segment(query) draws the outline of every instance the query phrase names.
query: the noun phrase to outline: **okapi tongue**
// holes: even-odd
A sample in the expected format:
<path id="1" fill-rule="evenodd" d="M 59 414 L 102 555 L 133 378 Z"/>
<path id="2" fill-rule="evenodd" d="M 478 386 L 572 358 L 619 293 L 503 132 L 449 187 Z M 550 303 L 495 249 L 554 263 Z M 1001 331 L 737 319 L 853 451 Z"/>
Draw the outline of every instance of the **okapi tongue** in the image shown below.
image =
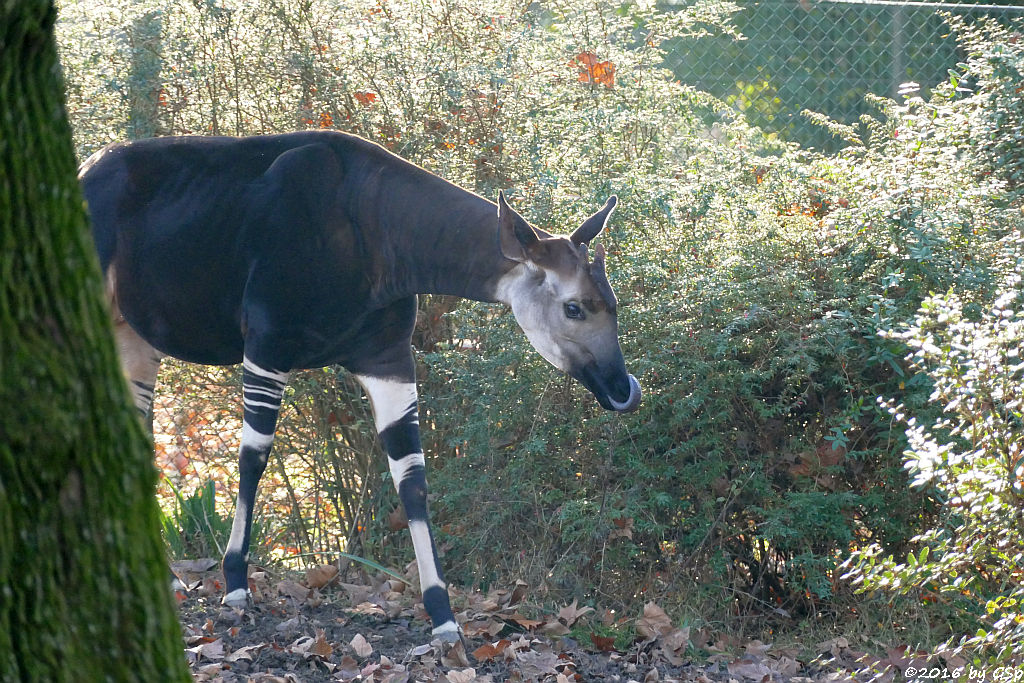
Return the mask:
<path id="1" fill-rule="evenodd" d="M 640 386 L 636 378 L 631 374 L 629 375 L 630 389 L 630 394 L 626 401 L 621 403 L 608 396 L 609 402 L 615 411 L 620 412 L 631 412 L 637 409 L 641 401 L 642 393 Z"/>

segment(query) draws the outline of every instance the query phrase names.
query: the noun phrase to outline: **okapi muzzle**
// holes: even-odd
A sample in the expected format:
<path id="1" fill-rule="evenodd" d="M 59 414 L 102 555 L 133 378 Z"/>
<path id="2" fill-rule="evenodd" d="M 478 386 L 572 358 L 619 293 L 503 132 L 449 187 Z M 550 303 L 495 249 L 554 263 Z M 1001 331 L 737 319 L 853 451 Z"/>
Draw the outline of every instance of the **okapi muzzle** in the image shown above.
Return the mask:
<path id="1" fill-rule="evenodd" d="M 603 408 L 623 413 L 635 411 L 639 406 L 642 394 L 640 386 L 635 377 L 627 372 L 620 352 L 618 362 L 608 362 L 603 365 L 595 361 L 589 363 L 578 369 L 568 370 L 569 374 L 579 381 L 592 393 Z"/>
<path id="2" fill-rule="evenodd" d="M 519 264 L 508 275 L 500 290 L 533 346 L 551 363 L 582 383 L 605 409 L 626 413 L 635 410 L 641 402 L 641 389 L 635 377 L 627 372 L 618 340 L 617 300 L 605 273 L 605 248 L 598 243 L 592 262 L 588 257 L 588 245 L 604 228 L 617 202 L 613 195 L 602 209 L 588 219 L 570 237 L 552 236 L 531 226 L 508 205 L 502 193 L 498 195 L 499 231 L 503 255 Z"/>

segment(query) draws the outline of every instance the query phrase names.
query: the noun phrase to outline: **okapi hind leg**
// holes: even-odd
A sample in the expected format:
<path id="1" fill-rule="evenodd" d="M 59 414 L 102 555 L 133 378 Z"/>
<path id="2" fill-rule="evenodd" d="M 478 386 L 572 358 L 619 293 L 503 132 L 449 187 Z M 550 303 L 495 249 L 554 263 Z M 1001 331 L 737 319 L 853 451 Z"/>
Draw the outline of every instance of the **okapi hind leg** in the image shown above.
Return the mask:
<path id="1" fill-rule="evenodd" d="M 423 603 L 433 625 L 433 635 L 449 642 L 459 641 L 461 633 L 452 613 L 446 584 L 437 554 L 428 517 L 424 454 L 421 446 L 418 425 L 417 394 L 414 376 L 410 371 L 409 379 L 383 378 L 362 374 L 355 375 L 370 399 L 379 436 L 388 455 L 389 468 L 406 514 L 414 548 L 420 579 Z"/>
<path id="2" fill-rule="evenodd" d="M 117 318 L 114 324 L 114 330 L 119 356 L 123 371 L 128 380 L 135 406 L 149 429 L 152 433 L 152 405 L 156 380 L 163 355 L 136 333 L 123 319 Z"/>
<path id="3" fill-rule="evenodd" d="M 222 602 L 233 607 L 247 606 L 249 595 L 247 571 L 248 567 L 251 529 L 257 488 L 268 461 L 282 398 L 289 374 L 263 367 L 246 357 L 243 362 L 243 401 L 244 413 L 239 460 L 239 487 L 231 533 L 222 564 L 227 589 Z"/>

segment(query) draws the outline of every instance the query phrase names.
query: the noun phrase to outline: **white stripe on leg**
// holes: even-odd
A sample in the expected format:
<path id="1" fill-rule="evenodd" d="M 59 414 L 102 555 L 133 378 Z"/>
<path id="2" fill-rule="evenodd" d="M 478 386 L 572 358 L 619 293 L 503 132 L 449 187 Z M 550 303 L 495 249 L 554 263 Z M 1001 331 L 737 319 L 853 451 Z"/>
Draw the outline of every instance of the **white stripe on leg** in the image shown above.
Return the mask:
<path id="1" fill-rule="evenodd" d="M 363 375 L 356 375 L 356 379 L 363 387 L 371 402 L 377 431 L 380 433 L 403 417 L 416 405 L 417 393 L 415 383 L 380 378 Z"/>
<path id="2" fill-rule="evenodd" d="M 417 466 L 421 467 L 425 467 L 425 458 L 423 452 L 419 452 L 409 454 L 397 460 L 389 457 L 389 467 L 396 490 L 400 490 L 401 483 L 406 477 L 411 469 Z"/>
<path id="3" fill-rule="evenodd" d="M 441 580 L 436 569 L 437 564 L 431 539 L 428 522 L 420 520 L 409 520 L 409 529 L 412 539 L 419 573 L 422 593 L 432 587 L 446 588 L 445 582 Z"/>
<path id="4" fill-rule="evenodd" d="M 290 375 L 286 372 L 278 372 L 260 367 L 247 357 L 243 357 L 243 368 L 255 375 L 278 383 L 282 385 L 286 384 Z"/>

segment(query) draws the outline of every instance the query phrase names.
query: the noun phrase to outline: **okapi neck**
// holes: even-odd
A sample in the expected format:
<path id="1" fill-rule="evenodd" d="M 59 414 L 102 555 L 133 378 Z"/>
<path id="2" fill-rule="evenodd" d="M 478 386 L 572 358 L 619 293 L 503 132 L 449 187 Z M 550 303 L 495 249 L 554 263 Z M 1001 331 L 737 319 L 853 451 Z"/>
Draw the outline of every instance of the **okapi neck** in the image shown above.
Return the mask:
<path id="1" fill-rule="evenodd" d="M 394 299 L 413 294 L 434 294 L 451 295 L 483 302 L 495 302 L 499 280 L 517 264 L 504 257 L 499 246 L 496 204 L 433 176 L 421 188 L 416 207 L 401 206 L 382 211 L 380 230 L 381 248 L 376 252 L 385 255 L 385 261 L 378 265 L 382 276 L 378 278 L 377 293 L 383 299 Z"/>

